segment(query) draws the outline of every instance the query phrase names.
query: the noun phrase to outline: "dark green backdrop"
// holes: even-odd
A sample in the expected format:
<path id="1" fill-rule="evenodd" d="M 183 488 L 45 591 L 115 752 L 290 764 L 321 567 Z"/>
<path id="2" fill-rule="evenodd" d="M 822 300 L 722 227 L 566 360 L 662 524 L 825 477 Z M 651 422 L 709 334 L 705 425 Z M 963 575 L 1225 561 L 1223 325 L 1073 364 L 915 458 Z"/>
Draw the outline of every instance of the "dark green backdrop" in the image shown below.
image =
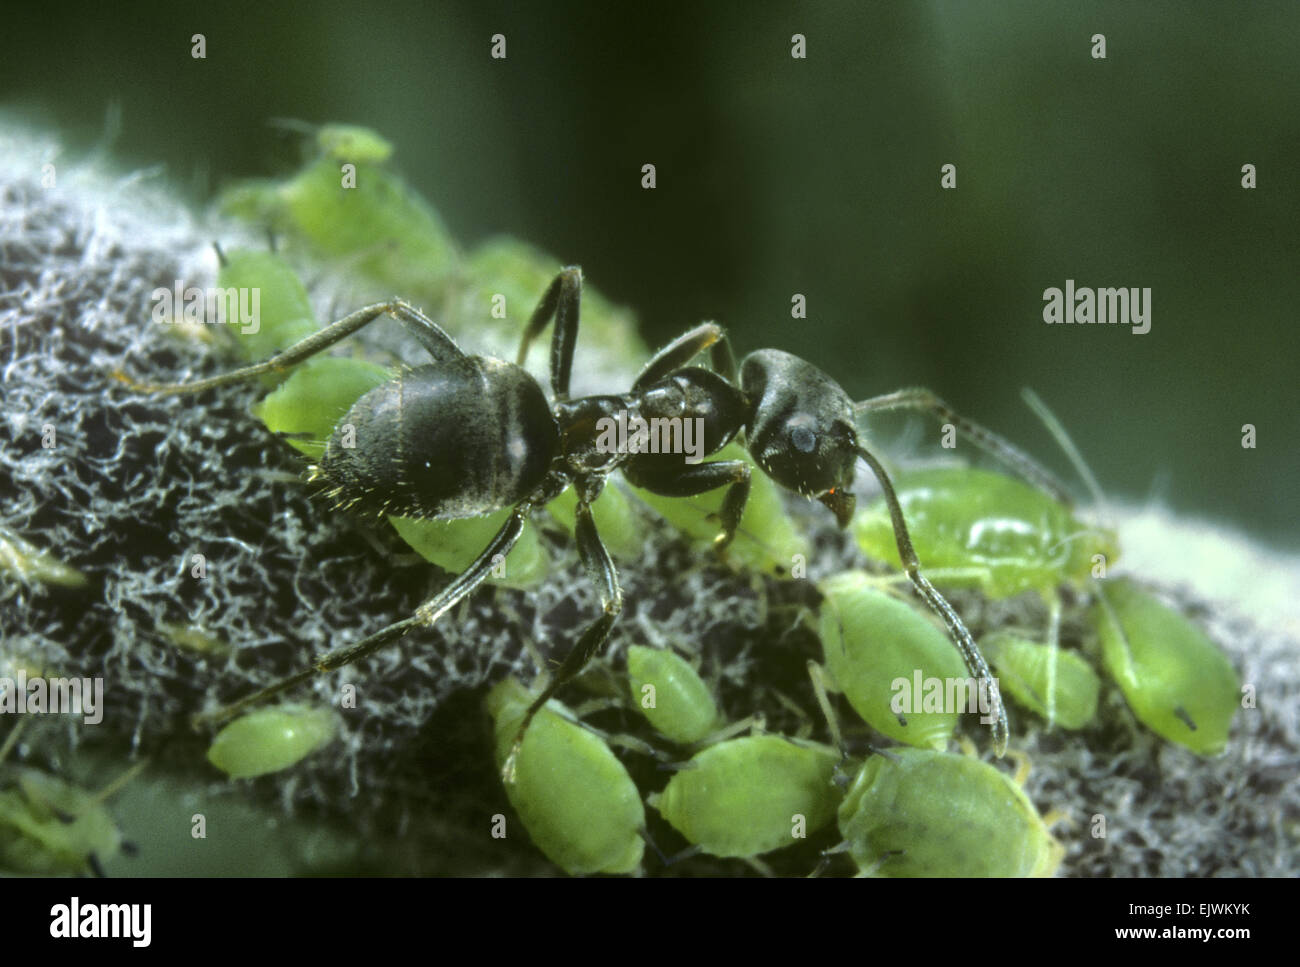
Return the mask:
<path id="1" fill-rule="evenodd" d="M 1300 3 L 818 3 L 418 3 L 33 5 L 7 11 L 0 46 L 0 106 L 88 145 L 98 136 L 108 103 L 120 102 L 124 126 L 114 151 L 132 167 L 164 162 L 175 183 L 199 202 L 229 178 L 270 173 L 286 152 L 265 119 L 349 120 L 378 128 L 397 143 L 399 165 L 441 211 L 463 243 L 507 231 L 584 266 L 590 282 L 639 311 L 652 342 L 706 317 L 728 324 L 740 349 L 784 347 L 820 363 L 858 397 L 920 383 L 1064 467 L 1019 400 L 1019 386 L 1034 385 L 1061 415 L 1110 492 L 1138 499 L 1152 494 L 1186 512 L 1233 520 L 1280 546 L 1300 545 L 1294 500 L 1300 420 L 1296 389 L 1300 174 Z M 1080 285 L 1152 287 L 1153 331 L 1140 337 L 1118 327 L 1050 327 L 1041 322 L 1042 290 L 1074 278 Z M 940 190 L 940 165 L 957 165 L 958 189 Z M 640 165 L 657 164 L 658 188 L 640 189 Z M 208 59 L 190 59 L 190 35 L 207 35 Z M 808 296 L 808 319 L 790 318 L 792 293 Z M 508 58 L 489 58 L 492 34 L 506 34 Z M 1240 187 L 1242 164 L 1257 165 L 1259 188 Z M 1242 424 L 1258 427 L 1258 449 L 1240 447 Z M 807 59 L 789 56 L 793 33 L 807 35 Z M 1106 35 L 1107 59 L 1091 58 L 1092 34 Z"/>

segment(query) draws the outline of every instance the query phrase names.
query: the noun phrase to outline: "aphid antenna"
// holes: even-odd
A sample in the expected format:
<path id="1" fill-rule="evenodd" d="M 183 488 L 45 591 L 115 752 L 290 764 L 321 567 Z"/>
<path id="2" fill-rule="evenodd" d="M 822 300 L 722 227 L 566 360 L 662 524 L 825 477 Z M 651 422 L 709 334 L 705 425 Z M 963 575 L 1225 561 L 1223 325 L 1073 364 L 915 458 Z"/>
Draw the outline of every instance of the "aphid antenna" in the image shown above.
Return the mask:
<path id="1" fill-rule="evenodd" d="M 97 792 L 89 802 L 88 806 L 101 805 L 123 788 L 148 767 L 152 760 L 151 756 L 143 759 L 131 766 Z"/>
<path id="2" fill-rule="evenodd" d="M 26 718 L 19 718 L 9 732 L 0 748 L 0 764 L 4 764 L 3 763 L 16 745 L 29 720 Z"/>
<path id="3" fill-rule="evenodd" d="M 1099 484 L 1084 458 L 1061 422 L 1040 397 L 1030 387 L 1024 387 L 1021 392 L 1022 398 L 1044 425 L 1067 456 L 1076 472 L 1087 488 L 1103 518 L 1108 521 L 1114 521 L 1114 516 Z"/>
<path id="4" fill-rule="evenodd" d="M 1050 545 L 1050 550 L 1055 551 L 1065 546 L 1069 543 L 1105 534 L 1105 528 L 1101 527 L 1084 527 L 1067 535 Z"/>
<path id="5" fill-rule="evenodd" d="M 321 126 L 301 119 L 277 117 L 267 119 L 266 123 L 268 127 L 286 131 L 290 131 L 312 137 L 316 135 Z"/>

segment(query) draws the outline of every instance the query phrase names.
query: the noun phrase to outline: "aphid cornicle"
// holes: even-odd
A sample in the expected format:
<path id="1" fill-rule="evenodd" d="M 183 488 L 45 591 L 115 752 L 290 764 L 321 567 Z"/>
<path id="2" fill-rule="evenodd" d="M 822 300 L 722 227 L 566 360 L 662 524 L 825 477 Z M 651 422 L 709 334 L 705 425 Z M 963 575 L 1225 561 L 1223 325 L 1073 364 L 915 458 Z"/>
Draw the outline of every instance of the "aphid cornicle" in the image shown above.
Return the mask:
<path id="1" fill-rule="evenodd" d="M 739 459 L 698 462 L 686 452 L 647 452 L 608 446 L 607 420 L 693 421 L 709 457 L 740 435 L 756 463 L 776 484 L 826 504 L 843 528 L 853 518 L 855 462 L 865 460 L 882 485 L 904 571 L 929 606 L 942 618 L 973 677 L 989 681 L 996 749 L 1005 749 L 1008 728 L 994 679 L 958 614 L 923 576 L 889 477 L 875 457 L 859 442 L 856 418 L 866 413 L 903 406 L 934 410 L 958 422 L 973 439 L 1029 472 L 1038 468 L 994 434 L 957 417 L 931 395 L 910 390 L 855 404 L 829 376 L 802 359 L 774 349 L 750 353 L 737 370 L 722 327 L 707 322 L 683 334 L 652 356 L 627 393 L 570 399 L 569 386 L 578 328 L 583 276 L 572 266 L 554 278 L 525 327 L 517 363 L 465 354 L 442 329 L 417 309 L 399 300 L 371 305 L 340 319 L 268 360 L 220 376 L 179 384 L 138 384 L 118 372 L 119 379 L 144 392 L 197 392 L 284 370 L 312 357 L 385 315 L 397 318 L 427 351 L 433 362 L 402 373 L 364 394 L 338 423 L 313 474 L 345 508 L 425 519 L 457 519 L 510 507 L 504 523 L 472 564 L 410 616 L 356 643 L 321 656 L 309 668 L 198 719 L 199 725 L 219 722 L 316 675 L 350 664 L 415 629 L 432 624 L 485 581 L 499 560 L 515 546 L 529 517 L 572 485 L 577 494 L 575 534 L 579 554 L 599 593 L 601 609 L 523 716 L 512 750 L 516 753 L 534 714 L 600 652 L 622 608 L 622 592 L 612 560 L 597 531 L 591 508 L 611 473 L 620 469 L 631 484 L 665 496 L 686 497 L 725 487 L 715 545 L 723 550 L 735 536 L 750 489 L 750 464 Z M 522 365 L 531 344 L 553 321 L 550 370 L 552 403 Z M 708 349 L 713 369 L 688 365 Z M 502 771 L 510 778 L 516 757 L 510 755 Z"/>

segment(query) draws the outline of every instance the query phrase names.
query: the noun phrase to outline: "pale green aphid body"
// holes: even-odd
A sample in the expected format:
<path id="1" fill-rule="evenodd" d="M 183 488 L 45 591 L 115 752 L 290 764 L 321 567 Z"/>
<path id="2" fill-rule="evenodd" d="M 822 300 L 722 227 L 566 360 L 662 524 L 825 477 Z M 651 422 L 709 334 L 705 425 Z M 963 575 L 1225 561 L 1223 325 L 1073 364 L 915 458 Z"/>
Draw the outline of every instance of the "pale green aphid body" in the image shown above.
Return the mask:
<path id="1" fill-rule="evenodd" d="M 0 575 L 8 575 L 30 585 L 48 584 L 73 588 L 84 587 L 88 580 L 83 573 L 61 561 L 53 555 L 37 548 L 15 533 L 5 528 L 0 528 Z"/>
<path id="2" fill-rule="evenodd" d="M 208 751 L 208 760 L 233 779 L 250 778 L 284 770 L 296 764 L 328 743 L 336 734 L 334 713 L 331 709 L 296 705 L 284 705 L 251 711 L 225 726 L 214 739 Z"/>
<path id="3" fill-rule="evenodd" d="M 91 871 L 91 858 L 102 861 L 112 858 L 121 848 L 121 834 L 99 797 L 37 770 L 19 767 L 13 771 L 16 781 L 13 787 L 0 791 L 0 871 L 23 874 L 49 876 L 87 873 Z"/>
<path id="4" fill-rule="evenodd" d="M 1086 660 L 1073 651 L 1056 649 L 1054 668 L 1051 645 L 1035 642 L 1007 633 L 997 633 L 982 639 L 981 647 L 998 676 L 1000 688 L 1018 703 L 1045 718 L 1053 716 L 1055 724 L 1067 729 L 1081 729 L 1095 718 L 1101 685 L 1099 677 Z"/>
<path id="5" fill-rule="evenodd" d="M 1233 716 L 1241 701 L 1240 681 L 1230 662 L 1198 626 L 1126 580 L 1104 582 L 1090 616 L 1101 643 L 1104 666 L 1121 689 L 1138 719 L 1159 735 L 1203 755 L 1217 755 L 1225 749 Z"/>
<path id="6" fill-rule="evenodd" d="M 972 757 L 924 749 L 898 748 L 866 760 L 839 809 L 839 827 L 854 861 L 865 875 L 897 877 L 1004 877 L 1053 876 L 1064 853 L 1021 788 L 1003 772 Z"/>
<path id="7" fill-rule="evenodd" d="M 724 741 L 698 752 L 670 781 L 663 792 L 649 798 L 650 803 L 687 840 L 709 854 L 721 857 L 752 857 L 790 845 L 830 823 L 842 796 L 832 777 L 839 754 L 831 747 L 768 734 Z"/>
<path id="8" fill-rule="evenodd" d="M 656 730 L 677 744 L 689 745 L 702 741 L 719 727 L 720 716 L 711 691 L 687 661 L 672 651 L 633 645 L 628 648 L 628 674 L 632 704 Z"/>
<path id="9" fill-rule="evenodd" d="M 843 572 L 821 583 L 820 589 L 826 597 L 820 612 L 819 629 L 830 684 L 843 693 L 857 713 L 878 732 L 910 745 L 944 749 L 956 726 L 960 712 L 971 709 L 970 697 L 976 686 L 948 636 L 929 619 L 903 601 L 871 586 L 870 577 L 860 572 Z"/>
<path id="10" fill-rule="evenodd" d="M 392 144 L 371 129 L 360 126 L 334 123 L 320 126 L 316 135 L 317 146 L 323 154 L 346 161 L 363 162 L 384 162 L 391 156 L 393 149 Z"/>
<path id="11" fill-rule="evenodd" d="M 644 807 L 639 793 L 626 769 L 600 737 L 557 712 L 558 703 L 551 702 L 537 713 L 527 731 L 515 761 L 514 782 L 505 786 L 507 795 L 534 844 L 556 864 L 569 873 L 631 873 L 640 866 L 645 846 L 639 832 L 645 827 Z M 490 691 L 486 705 L 494 721 L 497 765 L 503 767 L 532 696 L 517 680 L 507 679 Z"/>
<path id="12" fill-rule="evenodd" d="M 1014 478 L 987 470 L 945 467 L 901 475 L 896 491 L 918 556 L 935 583 L 978 588 L 993 598 L 1006 598 L 1030 589 L 1048 595 L 1063 583 L 1082 583 L 1093 575 L 1100 554 L 1105 567 L 1112 565 L 1119 554 L 1113 535 L 1078 521 L 1069 509 L 1048 494 Z M 858 511 L 852 526 L 859 545 L 871 558 L 900 566 L 887 508 L 881 500 Z"/>
<path id="13" fill-rule="evenodd" d="M 257 325 L 249 325 L 227 314 L 227 329 L 236 340 L 240 355 L 251 363 L 270 358 L 318 330 L 319 325 L 305 288 L 298 275 L 288 263 L 274 252 L 246 249 L 239 249 L 222 253 L 217 279 L 219 289 L 244 291 L 243 303 L 251 308 L 252 291 L 257 290 Z M 266 385 L 274 385 L 283 380 L 285 374 L 269 374 L 263 378 Z"/>

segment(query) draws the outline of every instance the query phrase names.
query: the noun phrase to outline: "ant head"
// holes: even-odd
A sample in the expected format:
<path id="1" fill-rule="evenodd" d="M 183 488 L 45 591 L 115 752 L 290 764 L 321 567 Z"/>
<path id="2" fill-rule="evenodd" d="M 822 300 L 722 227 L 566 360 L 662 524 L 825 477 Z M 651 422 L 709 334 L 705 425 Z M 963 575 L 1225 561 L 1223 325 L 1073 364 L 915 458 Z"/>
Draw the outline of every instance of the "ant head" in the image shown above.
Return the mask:
<path id="1" fill-rule="evenodd" d="M 740 376 L 742 387 L 754 406 L 746 427 L 749 451 L 763 471 L 781 486 L 811 498 L 816 498 L 833 511 L 841 527 L 848 525 L 856 500 L 850 490 L 859 448 L 852 401 L 837 383 L 810 363 L 778 350 L 764 350 L 748 355 L 742 363 Z"/>

